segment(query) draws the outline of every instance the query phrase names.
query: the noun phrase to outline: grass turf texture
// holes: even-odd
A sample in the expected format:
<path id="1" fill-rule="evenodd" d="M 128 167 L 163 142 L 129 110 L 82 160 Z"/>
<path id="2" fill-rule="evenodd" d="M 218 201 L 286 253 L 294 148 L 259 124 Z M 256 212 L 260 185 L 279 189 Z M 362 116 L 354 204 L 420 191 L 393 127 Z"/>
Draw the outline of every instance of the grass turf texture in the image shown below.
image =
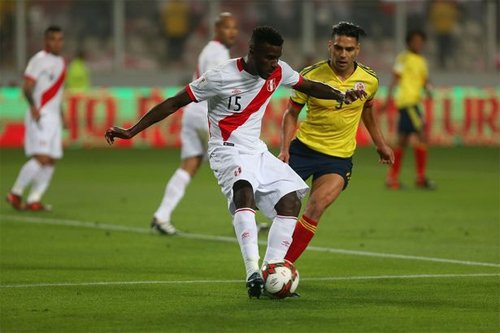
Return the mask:
<path id="1" fill-rule="evenodd" d="M 402 275 L 500 273 L 499 216 L 499 154 L 497 149 L 481 148 L 432 149 L 430 153 L 429 175 L 438 182 L 439 189 L 433 193 L 413 189 L 413 160 L 409 150 L 403 166 L 402 180 L 409 185 L 407 191 L 391 192 L 383 187 L 385 168 L 377 164 L 374 149 L 359 149 L 355 157 L 353 175 L 350 186 L 324 215 L 311 246 L 492 263 L 497 267 L 312 251 L 307 251 L 296 264 L 302 276 L 298 291 L 303 297 L 281 301 L 248 299 L 243 281 L 244 269 L 237 243 L 181 237 L 164 237 L 147 233 L 149 221 L 161 198 L 165 183 L 178 165 L 178 152 L 158 150 L 68 150 L 58 165 L 53 183 L 44 199 L 55 206 L 52 213 L 18 213 L 2 202 L 0 208 L 0 332 L 142 332 L 146 331 L 199 332 L 282 332 L 288 330 L 298 332 L 499 332 L 500 275 L 405 278 L 388 278 Z M 205 166 L 190 185 L 185 198 L 174 213 L 173 221 L 180 230 L 191 233 L 232 237 L 233 231 L 225 200 L 209 168 Z M 0 190 L 3 195 L 8 191 L 25 159 L 20 150 L 0 150 Z M 64 220 L 86 221 L 137 228 L 139 232 L 130 232 L 25 222 L 32 218 L 45 222 Z M 68 286 L 19 286 L 45 283 L 76 283 Z M 320 277 L 342 278 L 337 280 L 314 280 Z M 110 284 L 85 285 L 89 282 L 106 282 Z M 369 280 L 370 276 L 389 276 Z"/>

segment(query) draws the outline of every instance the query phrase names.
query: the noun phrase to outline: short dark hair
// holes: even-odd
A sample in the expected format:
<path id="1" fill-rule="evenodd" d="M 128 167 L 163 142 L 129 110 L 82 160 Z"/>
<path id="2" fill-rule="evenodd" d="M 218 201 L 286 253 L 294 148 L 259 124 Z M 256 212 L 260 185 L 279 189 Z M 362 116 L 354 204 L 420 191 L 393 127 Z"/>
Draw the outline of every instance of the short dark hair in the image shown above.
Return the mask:
<path id="1" fill-rule="evenodd" d="M 410 30 L 406 35 L 406 43 L 409 44 L 414 37 L 415 36 L 420 36 L 424 41 L 428 38 L 427 37 L 424 31 L 420 30 Z"/>
<path id="2" fill-rule="evenodd" d="M 366 32 L 359 26 L 355 24 L 348 22 L 339 22 L 339 23 L 335 25 L 332 28 L 332 32 L 331 37 L 332 39 L 335 35 L 340 36 L 344 36 L 353 37 L 357 39 L 359 42 L 360 37 L 362 37 L 366 36 Z"/>
<path id="3" fill-rule="evenodd" d="M 266 43 L 270 44 L 274 46 L 282 46 L 284 41 L 281 35 L 278 31 L 271 27 L 267 26 L 261 26 L 254 29 L 250 41 L 250 46 L 254 46 L 257 44 Z"/>
<path id="4" fill-rule="evenodd" d="M 51 25 L 45 30 L 44 35 L 46 37 L 51 33 L 58 32 L 62 32 L 62 28 L 59 26 L 55 25 Z"/>

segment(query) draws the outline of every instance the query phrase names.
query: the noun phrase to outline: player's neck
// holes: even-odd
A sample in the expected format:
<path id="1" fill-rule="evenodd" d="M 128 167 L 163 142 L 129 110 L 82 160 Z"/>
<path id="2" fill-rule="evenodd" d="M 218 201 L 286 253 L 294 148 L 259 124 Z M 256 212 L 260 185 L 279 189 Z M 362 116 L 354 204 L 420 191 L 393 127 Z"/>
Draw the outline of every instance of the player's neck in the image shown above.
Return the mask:
<path id="1" fill-rule="evenodd" d="M 330 59 L 329 61 L 329 65 L 330 67 L 337 77 L 344 81 L 350 77 L 354 72 L 356 68 L 356 64 L 355 64 L 351 67 L 344 70 L 337 69 Z"/>
<path id="2" fill-rule="evenodd" d="M 245 71 L 252 75 L 258 75 L 258 73 L 252 61 L 249 61 L 248 56 L 248 55 L 242 58 L 243 68 Z"/>

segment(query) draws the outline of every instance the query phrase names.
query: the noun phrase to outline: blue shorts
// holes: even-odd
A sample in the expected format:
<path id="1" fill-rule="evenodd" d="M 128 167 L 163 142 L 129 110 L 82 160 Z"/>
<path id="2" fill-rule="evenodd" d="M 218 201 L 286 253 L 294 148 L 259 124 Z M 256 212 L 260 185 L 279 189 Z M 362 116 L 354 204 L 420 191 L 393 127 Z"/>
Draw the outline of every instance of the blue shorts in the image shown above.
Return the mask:
<path id="1" fill-rule="evenodd" d="M 327 155 L 316 151 L 310 148 L 297 139 L 294 139 L 291 143 L 289 152 L 290 154 L 289 165 L 304 181 L 313 176 L 313 181 L 323 175 L 328 174 L 338 174 L 344 178 L 344 189 L 346 188 L 350 179 L 353 165 L 352 161 L 352 157 L 347 158 L 343 158 Z"/>
<path id="2" fill-rule="evenodd" d="M 424 121 L 420 109 L 417 105 L 407 107 L 398 109 L 400 114 L 398 125 L 398 132 L 404 134 L 418 133 L 422 130 L 424 125 Z"/>

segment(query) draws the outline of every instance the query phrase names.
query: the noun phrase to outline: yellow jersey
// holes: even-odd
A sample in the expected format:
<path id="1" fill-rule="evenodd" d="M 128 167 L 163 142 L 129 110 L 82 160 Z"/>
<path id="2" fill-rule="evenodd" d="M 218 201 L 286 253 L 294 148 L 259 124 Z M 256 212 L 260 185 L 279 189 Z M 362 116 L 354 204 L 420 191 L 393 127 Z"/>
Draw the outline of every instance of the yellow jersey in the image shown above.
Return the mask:
<path id="1" fill-rule="evenodd" d="M 403 108 L 416 105 L 421 102 L 422 90 L 427 82 L 428 74 L 428 70 L 427 63 L 424 57 L 410 51 L 404 51 L 398 55 L 393 71 L 400 76 L 395 100 L 397 108 Z"/>
<path id="2" fill-rule="evenodd" d="M 358 100 L 348 105 L 332 100 L 318 99 L 295 90 L 290 98 L 292 102 L 299 105 L 308 105 L 306 119 L 300 123 L 297 133 L 297 138 L 308 147 L 316 151 L 332 156 L 347 158 L 353 156 L 356 146 L 356 134 L 363 109 L 365 103 L 373 99 L 378 89 L 378 78 L 372 69 L 359 63 L 355 63 L 355 71 L 348 79 L 342 80 L 337 76 L 329 65 L 329 61 L 325 60 L 305 68 L 301 73 L 304 78 L 326 84 L 343 91 L 350 89 L 365 89 L 368 98 L 362 100 Z"/>

